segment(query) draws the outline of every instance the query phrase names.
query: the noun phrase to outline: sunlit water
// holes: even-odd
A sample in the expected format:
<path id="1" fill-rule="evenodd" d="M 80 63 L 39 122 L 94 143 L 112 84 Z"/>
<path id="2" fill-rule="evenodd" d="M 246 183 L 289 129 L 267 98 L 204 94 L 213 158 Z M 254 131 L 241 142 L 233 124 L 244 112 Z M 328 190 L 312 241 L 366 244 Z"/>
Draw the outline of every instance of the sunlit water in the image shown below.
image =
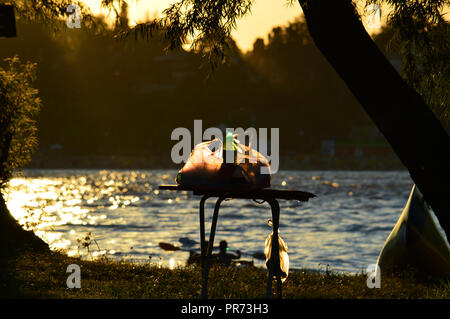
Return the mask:
<path id="1" fill-rule="evenodd" d="M 158 190 L 160 184 L 173 184 L 177 172 L 172 170 L 27 170 L 10 182 L 7 203 L 12 214 L 26 227 L 31 228 L 54 249 L 63 249 L 70 255 L 94 258 L 104 255 L 114 259 L 147 262 L 169 267 L 184 265 L 189 255 L 187 251 L 165 252 L 157 244 L 163 242 L 174 244 L 188 250 L 199 250 L 199 222 L 198 211 L 200 197 L 190 193 Z M 296 189 L 314 193 L 318 196 L 305 203 L 281 200 L 280 234 L 288 246 L 291 268 L 331 269 L 336 271 L 361 272 L 370 264 L 375 263 L 383 244 L 397 220 L 408 198 L 413 183 L 407 172 L 297 171 L 283 171 L 273 176 L 272 187 L 284 189 Z M 263 252 L 265 239 L 271 230 L 266 221 L 272 216 L 268 203 L 258 204 L 250 200 L 232 200 L 223 202 L 219 215 L 215 243 L 223 239 L 227 240 L 231 251 L 240 250 L 245 253 Z M 207 237 L 215 200 L 211 197 L 206 204 Z M 81 244 L 88 233 L 93 240 L 88 249 Z M 195 241 L 192 246 L 181 246 L 180 237 Z M 265 262 L 255 261 L 255 265 L 263 266 Z"/>

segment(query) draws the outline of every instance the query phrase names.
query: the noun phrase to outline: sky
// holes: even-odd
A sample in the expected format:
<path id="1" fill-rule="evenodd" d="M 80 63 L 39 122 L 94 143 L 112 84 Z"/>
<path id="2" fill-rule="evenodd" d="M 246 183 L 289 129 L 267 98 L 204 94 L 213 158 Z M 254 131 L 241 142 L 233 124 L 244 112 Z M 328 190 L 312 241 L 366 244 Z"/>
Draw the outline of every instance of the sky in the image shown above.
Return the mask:
<path id="1" fill-rule="evenodd" d="M 251 49 L 256 38 L 260 37 L 266 39 L 268 34 L 275 26 L 286 25 L 302 14 L 301 7 L 297 1 L 293 1 L 291 6 L 288 0 L 256 0 L 253 4 L 251 13 L 237 22 L 237 29 L 233 31 L 232 35 L 241 50 L 246 51 Z M 140 22 L 144 22 L 147 18 L 156 16 L 157 15 L 161 16 L 162 11 L 174 0 L 129 0 L 129 16 L 130 24 L 133 25 Z M 83 2 L 90 6 L 93 12 L 97 13 L 101 12 L 100 5 L 101 0 L 83 0 Z M 369 32 L 377 30 L 368 30 Z"/>

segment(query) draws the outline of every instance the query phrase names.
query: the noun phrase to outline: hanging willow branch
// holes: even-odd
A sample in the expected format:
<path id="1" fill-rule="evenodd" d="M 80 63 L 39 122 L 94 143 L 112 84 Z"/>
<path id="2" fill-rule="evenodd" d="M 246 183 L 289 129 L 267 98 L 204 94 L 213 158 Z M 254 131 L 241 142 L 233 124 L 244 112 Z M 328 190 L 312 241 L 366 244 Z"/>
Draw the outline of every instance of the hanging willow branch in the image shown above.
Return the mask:
<path id="1" fill-rule="evenodd" d="M 449 102 L 450 82 L 450 48 L 449 44 L 450 34 L 450 24 L 445 19 L 443 14 L 445 7 L 450 6 L 450 0 L 368 0 L 367 4 L 387 5 L 389 12 L 386 20 L 393 31 L 393 36 L 388 45 L 388 51 L 398 53 L 402 58 L 402 67 L 401 74 L 408 84 L 421 94 L 447 131 L 450 132 L 450 106 Z"/>

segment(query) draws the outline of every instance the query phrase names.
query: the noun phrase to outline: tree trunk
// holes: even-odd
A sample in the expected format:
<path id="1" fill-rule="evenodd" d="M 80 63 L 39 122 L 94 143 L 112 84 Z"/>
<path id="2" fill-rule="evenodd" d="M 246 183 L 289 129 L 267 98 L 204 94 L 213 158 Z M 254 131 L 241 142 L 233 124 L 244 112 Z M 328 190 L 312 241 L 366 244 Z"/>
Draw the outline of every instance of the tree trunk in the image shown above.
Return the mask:
<path id="1" fill-rule="evenodd" d="M 8 172 L 3 165 L 7 162 L 10 150 L 12 139 L 12 134 L 6 128 L 9 124 L 0 127 L 0 142 L 2 142 L 0 149 L 0 180 L 1 184 L 0 191 L 0 263 L 5 261 L 19 250 L 28 249 L 38 250 L 40 251 L 49 249 L 48 245 L 40 238 L 35 235 L 33 231 L 27 231 L 22 228 L 14 217 L 10 214 L 3 196 L 2 189 L 4 186 L 4 181 L 9 179 Z"/>
<path id="2" fill-rule="evenodd" d="M 343 80 L 378 128 L 390 144 L 400 160 L 407 168 L 414 182 L 423 194 L 427 203 L 431 206 L 447 236 L 450 241 L 450 211 L 449 207 L 450 191 L 450 138 L 422 97 L 405 82 L 372 40 L 366 31 L 357 13 L 350 0 L 298 0 L 304 12 L 309 31 L 317 47 Z"/>
<path id="3" fill-rule="evenodd" d="M 0 260 L 6 259 L 18 251 L 26 249 L 31 249 L 34 251 L 45 251 L 49 249 L 48 245 L 41 239 L 35 235 L 33 231 L 27 231 L 22 228 L 10 213 L 7 207 L 2 194 L 0 192 Z"/>

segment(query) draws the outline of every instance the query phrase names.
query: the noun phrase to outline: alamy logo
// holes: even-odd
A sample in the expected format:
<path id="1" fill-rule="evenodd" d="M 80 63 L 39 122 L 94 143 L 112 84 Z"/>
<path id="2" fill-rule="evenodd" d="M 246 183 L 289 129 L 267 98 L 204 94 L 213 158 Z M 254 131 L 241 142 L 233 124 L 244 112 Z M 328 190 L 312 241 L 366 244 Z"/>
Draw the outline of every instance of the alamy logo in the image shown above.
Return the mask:
<path id="1" fill-rule="evenodd" d="M 265 167 L 261 167 L 261 174 L 275 174 L 279 168 L 279 128 L 270 128 L 270 144 L 268 139 L 268 128 L 259 128 L 259 130 L 252 128 L 245 130 L 242 128 L 226 128 L 226 134 L 232 134 L 240 142 L 247 145 L 252 150 L 256 150 L 267 159 L 270 164 L 270 171 Z M 171 159 L 175 164 L 186 163 L 192 151 L 192 137 L 190 129 L 179 127 L 172 131 L 171 138 L 172 141 L 180 141 L 172 147 L 171 154 Z M 202 120 L 194 120 L 194 132 L 193 141 L 195 146 L 205 141 L 209 141 L 215 138 L 225 142 L 221 128 L 211 127 L 202 132 Z M 251 151 L 249 157 L 250 163 L 256 163 L 257 159 Z M 270 146 L 270 155 L 268 155 L 269 151 L 269 144 Z M 229 143 L 228 138 L 225 143 Z M 250 142 L 245 143 L 246 139 Z"/>
<path id="2" fill-rule="evenodd" d="M 81 273 L 80 266 L 76 264 L 72 264 L 67 267 L 66 273 L 71 273 L 68 277 L 66 283 L 68 288 L 72 289 L 75 288 L 81 288 Z"/>
<path id="3" fill-rule="evenodd" d="M 69 15 L 66 21 L 66 25 L 71 29 L 76 28 L 81 28 L 81 10 L 79 6 L 78 5 L 74 5 L 70 4 L 67 8 L 66 12 L 70 14 Z"/>
<path id="4" fill-rule="evenodd" d="M 376 264 L 372 264 L 368 266 L 366 270 L 367 275 L 367 279 L 366 284 L 367 282 L 367 287 L 371 289 L 374 288 L 381 288 L 381 271 L 380 267 Z"/>

